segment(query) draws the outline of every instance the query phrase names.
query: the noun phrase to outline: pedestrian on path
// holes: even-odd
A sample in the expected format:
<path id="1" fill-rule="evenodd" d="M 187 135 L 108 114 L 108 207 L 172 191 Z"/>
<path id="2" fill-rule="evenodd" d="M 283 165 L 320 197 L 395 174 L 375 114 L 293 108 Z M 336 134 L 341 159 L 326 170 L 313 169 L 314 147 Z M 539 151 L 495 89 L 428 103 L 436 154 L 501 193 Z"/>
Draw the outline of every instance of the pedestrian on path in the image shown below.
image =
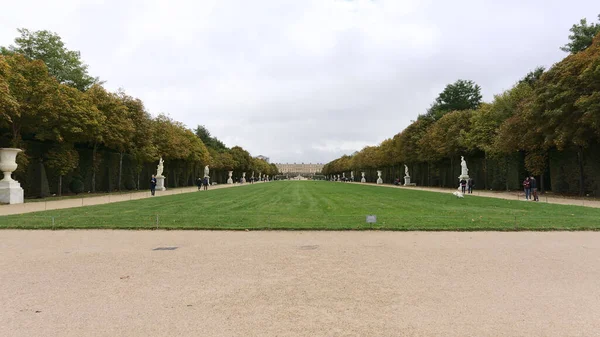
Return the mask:
<path id="1" fill-rule="evenodd" d="M 157 182 L 155 175 L 152 175 L 151 179 L 150 184 L 151 195 L 154 196 L 155 194 L 155 193 Z"/>
<path id="2" fill-rule="evenodd" d="M 199 177 L 197 180 L 197 184 L 196 182 L 198 189 L 199 190 L 201 190 L 201 188 L 203 184 L 202 178 Z"/>
<path id="3" fill-rule="evenodd" d="M 531 182 L 529 177 L 525 177 L 527 178 L 523 181 L 523 186 L 525 194 L 525 198 L 526 200 L 530 200 L 531 190 Z"/>
<path id="4" fill-rule="evenodd" d="M 209 180 L 208 182 L 208 177 L 205 177 L 203 181 L 204 190 L 207 190 L 208 188 Z"/>
<path id="5" fill-rule="evenodd" d="M 466 191 L 467 181 L 463 178 L 462 180 L 461 178 L 460 184 L 462 191 L 463 195 Z"/>
<path id="6" fill-rule="evenodd" d="M 531 191 L 532 195 L 530 196 L 534 199 L 532 200 L 538 202 L 539 200 L 537 192 L 537 182 L 533 175 L 530 178 L 530 183 Z"/>
<path id="7" fill-rule="evenodd" d="M 468 183 L 468 193 L 471 194 L 472 194 L 474 186 L 475 186 L 475 181 L 471 178 L 469 178 Z"/>

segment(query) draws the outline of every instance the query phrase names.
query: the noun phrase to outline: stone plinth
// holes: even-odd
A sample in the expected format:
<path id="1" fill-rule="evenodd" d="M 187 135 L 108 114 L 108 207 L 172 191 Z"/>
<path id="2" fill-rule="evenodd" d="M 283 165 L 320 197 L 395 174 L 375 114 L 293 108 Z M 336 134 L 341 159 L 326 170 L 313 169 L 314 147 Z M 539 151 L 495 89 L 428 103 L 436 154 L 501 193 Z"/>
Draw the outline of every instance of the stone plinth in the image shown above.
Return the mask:
<path id="1" fill-rule="evenodd" d="M 379 177 L 377 180 L 377 184 L 383 184 L 383 182 L 382 178 Z"/>
<path id="2" fill-rule="evenodd" d="M 233 180 L 230 176 L 227 181 L 227 184 L 233 184 Z"/>
<path id="3" fill-rule="evenodd" d="M 156 180 L 157 182 L 156 187 L 156 191 L 165 191 L 166 189 L 165 185 L 164 187 L 164 183 L 165 177 L 163 176 L 156 176 Z"/>
<path id="4" fill-rule="evenodd" d="M 405 176 L 404 178 L 405 184 L 404 182 L 404 186 L 410 186 L 411 182 L 411 180 L 410 176 Z"/>
<path id="5" fill-rule="evenodd" d="M 363 176 L 361 179 L 361 183 L 366 183 L 366 180 Z"/>
<path id="6" fill-rule="evenodd" d="M 13 180 L 8 181 L 0 181 L 0 203 L 11 204 L 18 204 L 24 202 L 24 191 L 19 182 Z"/>

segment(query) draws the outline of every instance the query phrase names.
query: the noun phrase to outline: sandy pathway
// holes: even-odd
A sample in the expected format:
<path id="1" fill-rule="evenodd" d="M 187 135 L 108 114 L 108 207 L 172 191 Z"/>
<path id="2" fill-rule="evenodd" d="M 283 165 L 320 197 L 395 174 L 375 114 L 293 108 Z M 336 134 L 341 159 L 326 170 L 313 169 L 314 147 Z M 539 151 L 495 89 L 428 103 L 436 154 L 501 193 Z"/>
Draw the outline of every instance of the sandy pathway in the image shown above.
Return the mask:
<path id="1" fill-rule="evenodd" d="M 595 336 L 600 329 L 600 232 L 509 233 L 487 232 L 468 233 L 324 232 L 96 231 L 24 231 L 2 230 L 0 236 L 0 336 L 479 336 Z M 152 251 L 160 246 L 178 246 L 174 251 Z"/>
<path id="2" fill-rule="evenodd" d="M 571 205 L 589 207 L 600 208 L 600 200 L 596 199 L 582 198 L 568 198 L 545 194 L 539 196 L 539 201 L 554 204 Z M 509 192 L 503 191 L 496 191 L 474 190 L 473 194 L 469 195 L 467 193 L 466 197 L 478 196 L 487 197 L 510 200 L 519 200 L 526 202 L 524 194 L 524 191 L 513 191 Z M 354 183 L 357 184 L 372 186 L 394 188 L 418 190 L 443 193 L 447 193 L 449 194 L 455 192 L 457 189 L 433 187 L 422 187 L 418 186 L 410 187 L 399 186 L 388 184 L 383 184 L 379 185 L 371 183 Z"/>

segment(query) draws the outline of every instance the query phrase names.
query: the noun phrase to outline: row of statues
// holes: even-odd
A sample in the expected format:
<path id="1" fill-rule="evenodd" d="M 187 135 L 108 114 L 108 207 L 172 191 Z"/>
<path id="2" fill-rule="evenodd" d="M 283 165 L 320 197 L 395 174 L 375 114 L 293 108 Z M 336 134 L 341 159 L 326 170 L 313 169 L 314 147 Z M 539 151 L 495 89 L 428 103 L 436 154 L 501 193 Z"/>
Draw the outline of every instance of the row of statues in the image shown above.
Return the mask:
<path id="1" fill-rule="evenodd" d="M 459 180 L 464 179 L 469 177 L 468 175 L 468 171 L 467 164 L 464 158 L 464 156 L 461 156 L 461 175 L 459 176 Z M 407 165 L 403 165 L 405 166 L 405 185 L 412 185 L 410 182 L 410 177 L 409 170 Z M 382 171 L 377 171 L 378 177 L 377 183 L 381 185 L 382 181 L 381 177 Z M 365 182 L 365 172 L 361 172 L 362 177 L 361 182 Z M 351 180 L 353 181 L 354 179 L 353 172 L 351 172 Z M 345 173 L 343 175 L 345 178 Z M 339 178 L 339 174 L 337 177 Z"/>
<path id="2" fill-rule="evenodd" d="M 164 168 L 164 161 L 162 157 L 159 158 L 159 163 L 158 163 L 156 176 L 158 177 L 162 177 L 162 175 Z M 204 169 L 204 177 L 209 177 L 209 165 L 206 165 Z"/>

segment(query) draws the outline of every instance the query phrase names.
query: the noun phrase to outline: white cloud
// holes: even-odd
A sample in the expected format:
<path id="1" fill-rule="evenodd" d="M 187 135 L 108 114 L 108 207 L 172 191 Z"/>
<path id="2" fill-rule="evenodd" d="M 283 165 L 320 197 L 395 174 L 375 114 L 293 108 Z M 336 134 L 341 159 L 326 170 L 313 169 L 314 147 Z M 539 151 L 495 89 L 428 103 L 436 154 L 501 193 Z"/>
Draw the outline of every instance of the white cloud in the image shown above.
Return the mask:
<path id="1" fill-rule="evenodd" d="M 507 1 L 479 0 L 436 1 L 404 0 L 220 0 L 124 0 L 64 1 L 23 0 L 4 3 L 0 15 L 0 46 L 12 43 L 19 27 L 52 30 L 61 35 L 69 48 L 80 50 L 92 74 L 106 80 L 108 89 L 125 88 L 128 93 L 142 99 L 152 114 L 164 112 L 192 127 L 201 123 L 228 145 L 241 145 L 254 154 L 263 154 L 278 162 L 327 162 L 342 154 L 349 154 L 367 145 L 375 145 L 400 131 L 428 107 L 445 85 L 458 79 L 472 79 L 482 86 L 485 100 L 505 89 L 538 65 L 548 66 L 565 56 L 558 48 L 567 41 L 568 29 L 583 16 L 595 20 L 598 10 L 594 0 L 572 0 L 568 7 L 558 0 Z"/>

